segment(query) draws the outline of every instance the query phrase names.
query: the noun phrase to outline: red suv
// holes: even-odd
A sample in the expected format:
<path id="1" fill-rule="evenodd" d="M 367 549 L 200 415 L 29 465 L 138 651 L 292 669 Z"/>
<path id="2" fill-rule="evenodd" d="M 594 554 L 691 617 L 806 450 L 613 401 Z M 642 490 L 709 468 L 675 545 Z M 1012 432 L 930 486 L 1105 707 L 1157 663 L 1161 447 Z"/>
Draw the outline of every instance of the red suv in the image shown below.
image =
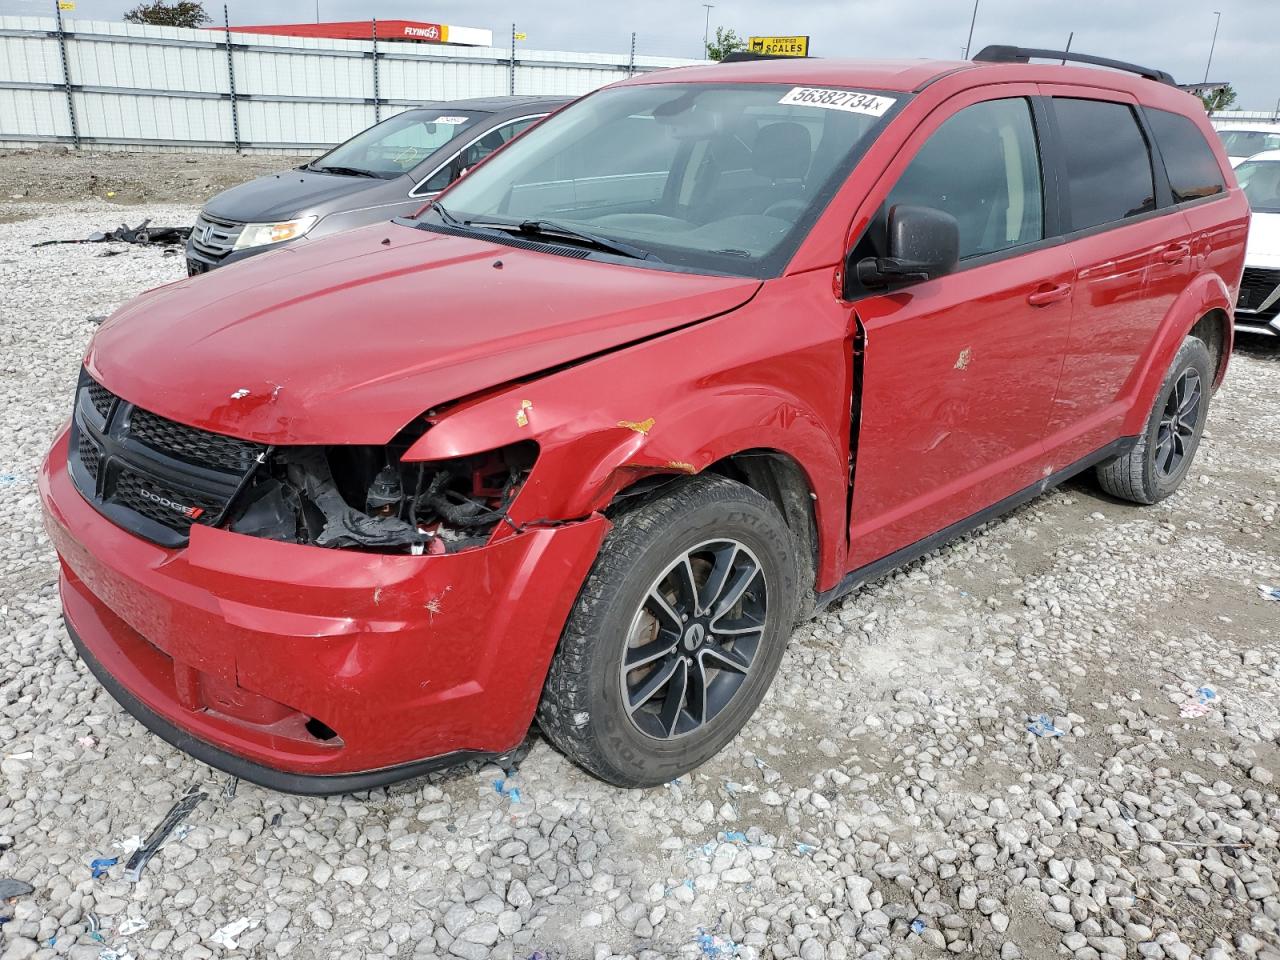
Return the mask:
<path id="1" fill-rule="evenodd" d="M 416 216 L 288 248 L 143 294 L 100 327 L 86 356 L 71 420 L 54 441 L 40 480 L 48 527 L 60 557 L 65 622 L 82 658 L 125 708 L 159 735 L 205 762 L 282 791 L 326 793 L 374 787 L 469 757 L 511 751 L 535 718 L 556 747 L 598 777 L 626 787 L 663 783 L 707 760 L 733 738 L 764 696 L 795 623 L 853 588 L 1089 468 L 1110 495 L 1148 504 L 1170 495 L 1186 476 L 1227 359 L 1250 210 L 1200 104 L 1158 71 L 1071 55 L 1125 71 L 1027 63 L 1052 52 L 1003 47 L 968 62 L 775 60 L 702 66 L 647 75 L 592 93 L 493 155 Z"/>

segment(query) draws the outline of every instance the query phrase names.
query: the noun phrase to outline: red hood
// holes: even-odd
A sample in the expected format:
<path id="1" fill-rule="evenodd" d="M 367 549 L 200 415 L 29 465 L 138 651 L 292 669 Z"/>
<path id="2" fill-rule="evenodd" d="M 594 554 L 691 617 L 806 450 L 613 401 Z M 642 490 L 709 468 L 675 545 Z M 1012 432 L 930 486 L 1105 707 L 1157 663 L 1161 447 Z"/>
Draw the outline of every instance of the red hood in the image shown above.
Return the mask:
<path id="1" fill-rule="evenodd" d="M 587 261 L 386 223 L 290 247 L 145 293 L 122 308 L 98 330 L 85 361 L 94 377 L 128 401 L 185 424 L 269 443 L 384 443 L 420 412 L 468 394 L 735 308 L 749 299 L 760 285 L 756 280 L 700 276 Z"/>

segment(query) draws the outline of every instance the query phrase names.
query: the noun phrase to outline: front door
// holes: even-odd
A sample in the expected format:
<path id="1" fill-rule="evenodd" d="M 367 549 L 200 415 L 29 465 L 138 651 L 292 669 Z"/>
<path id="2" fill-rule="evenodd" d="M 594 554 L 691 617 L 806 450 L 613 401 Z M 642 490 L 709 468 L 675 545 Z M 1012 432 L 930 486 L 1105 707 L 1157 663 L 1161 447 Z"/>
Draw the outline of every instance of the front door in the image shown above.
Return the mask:
<path id="1" fill-rule="evenodd" d="M 1042 479 L 1044 429 L 1051 409 L 1069 333 L 1074 264 L 1064 246 L 1043 240 L 1055 232 L 1048 229 L 1035 116 L 1029 87 L 1026 95 L 941 107 L 907 144 L 905 168 L 891 169 L 883 209 L 886 216 L 896 203 L 937 208 L 954 216 L 960 225 L 960 266 L 954 274 L 889 292 L 865 291 L 854 305 L 864 332 L 860 418 L 851 511 L 850 568 L 862 567 L 971 516 Z M 874 236 L 862 238 L 858 247 L 877 246 Z M 884 230 L 884 216 L 868 230 Z"/>

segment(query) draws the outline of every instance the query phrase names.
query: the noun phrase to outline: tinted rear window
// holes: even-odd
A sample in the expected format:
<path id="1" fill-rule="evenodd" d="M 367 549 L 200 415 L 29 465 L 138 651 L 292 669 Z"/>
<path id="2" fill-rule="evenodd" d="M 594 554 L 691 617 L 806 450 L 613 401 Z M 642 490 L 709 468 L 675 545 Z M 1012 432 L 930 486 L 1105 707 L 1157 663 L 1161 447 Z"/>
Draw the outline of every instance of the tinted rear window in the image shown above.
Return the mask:
<path id="1" fill-rule="evenodd" d="M 1121 103 L 1056 97 L 1053 102 L 1061 137 L 1061 149 L 1068 182 L 1070 230 L 1078 230 L 1135 216 L 1155 208 L 1153 175 L 1148 147 L 1131 108 Z"/>
<path id="2" fill-rule="evenodd" d="M 1163 159 L 1175 200 L 1181 203 L 1225 192 L 1225 184 L 1217 160 L 1199 128 L 1189 119 L 1178 114 L 1156 109 L 1147 109 L 1147 118 Z"/>

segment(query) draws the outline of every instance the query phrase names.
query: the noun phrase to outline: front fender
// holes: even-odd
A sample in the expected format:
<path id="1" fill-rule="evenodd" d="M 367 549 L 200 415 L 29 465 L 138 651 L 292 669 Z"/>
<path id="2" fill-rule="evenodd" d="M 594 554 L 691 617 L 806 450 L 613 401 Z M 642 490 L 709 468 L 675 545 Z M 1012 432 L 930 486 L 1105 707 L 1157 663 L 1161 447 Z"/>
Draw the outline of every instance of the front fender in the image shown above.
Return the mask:
<path id="1" fill-rule="evenodd" d="M 848 394 L 831 371 L 844 369 L 840 340 L 812 343 L 780 355 L 751 340 L 750 321 L 736 321 L 729 315 L 467 402 L 439 417 L 405 455 L 406 460 L 435 461 L 474 454 L 525 440 L 537 441 L 540 457 L 510 512 L 513 523 L 581 518 L 604 509 L 619 492 L 644 476 L 695 474 L 725 457 L 749 450 L 772 450 L 793 459 L 805 476 L 814 499 L 819 538 L 819 580 L 833 576 L 843 558 L 843 537 L 831 535 L 845 526 L 848 441 L 834 432 L 847 423 Z"/>
<path id="2" fill-rule="evenodd" d="M 1135 398 L 1125 418 L 1123 433 L 1129 436 L 1137 435 L 1143 430 L 1152 405 L 1166 373 L 1183 340 L 1198 321 L 1213 310 L 1222 311 L 1229 319 L 1232 315 L 1232 300 L 1226 284 L 1217 273 L 1206 271 L 1196 276 L 1175 300 L 1163 318 L 1147 352 L 1135 366 L 1124 391 Z M 1223 357 L 1215 378 L 1215 390 L 1224 376 L 1232 345 L 1232 326 L 1229 322 L 1224 325 Z"/>

